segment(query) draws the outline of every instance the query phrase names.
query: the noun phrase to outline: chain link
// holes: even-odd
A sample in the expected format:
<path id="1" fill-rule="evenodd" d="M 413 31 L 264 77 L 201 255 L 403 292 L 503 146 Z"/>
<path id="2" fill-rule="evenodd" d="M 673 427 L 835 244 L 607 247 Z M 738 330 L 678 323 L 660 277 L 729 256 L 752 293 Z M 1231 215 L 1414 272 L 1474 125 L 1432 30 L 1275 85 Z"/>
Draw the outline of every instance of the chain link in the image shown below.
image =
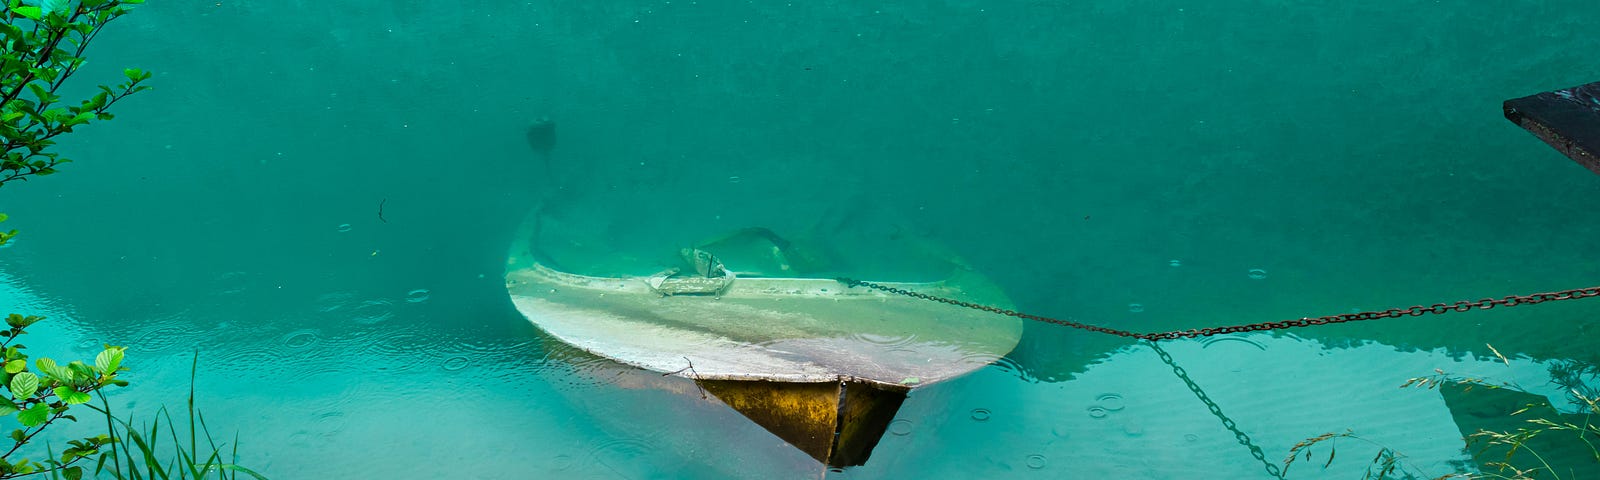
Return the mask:
<path id="1" fill-rule="evenodd" d="M 894 294 L 1029 320 L 1147 341 L 1157 354 L 1222 423 L 1265 469 L 1273 478 L 1282 478 L 1283 473 L 1277 465 L 1266 460 L 1264 453 L 1221 409 L 1188 375 L 1157 342 L 1163 340 L 1202 337 L 1235 333 L 1274 330 L 1408 316 L 1441 315 L 1448 313 L 1490 309 L 1499 306 L 1509 307 L 1553 301 L 1587 298 L 1600 296 L 1600 286 L 1525 295 L 1510 295 L 1500 298 L 1484 298 L 1474 301 L 1463 301 L 1378 310 L 1239 325 L 1150 333 L 1140 333 L 1018 312 L 1013 310 L 941 297 L 870 282 L 841 277 L 836 279 L 849 287 L 863 287 Z"/>
<path id="2" fill-rule="evenodd" d="M 836 280 L 850 287 L 863 287 L 903 296 L 932 301 L 1029 320 L 1129 338 L 1153 341 L 1201 337 L 1225 334 L 1273 330 L 1407 316 L 1438 315 L 1454 312 L 1464 312 L 1476 309 L 1485 310 L 1500 306 L 1511 307 L 1521 305 L 1600 296 L 1600 286 L 1526 295 L 1510 295 L 1500 298 L 1485 298 L 1474 301 L 1463 300 L 1452 303 L 1437 303 L 1426 306 L 1418 305 L 1409 307 L 1314 317 L 1303 317 L 1298 319 L 1250 324 L 1150 333 L 1140 333 L 1092 325 L 1074 321 L 1039 316 L 996 307 L 941 297 L 870 282 L 841 277 Z"/>
<path id="3" fill-rule="evenodd" d="M 1265 470 L 1274 478 L 1283 478 L 1283 473 L 1277 465 L 1267 460 L 1263 451 L 1248 435 L 1238 428 L 1237 424 L 1229 417 L 1223 413 L 1220 406 L 1209 397 L 1188 375 L 1185 369 L 1175 363 L 1174 359 L 1154 341 L 1146 341 L 1158 355 L 1199 399 L 1205 404 L 1210 412 L 1221 421 L 1224 427 L 1234 434 L 1238 442 L 1249 450 L 1254 458 L 1263 464 Z"/>

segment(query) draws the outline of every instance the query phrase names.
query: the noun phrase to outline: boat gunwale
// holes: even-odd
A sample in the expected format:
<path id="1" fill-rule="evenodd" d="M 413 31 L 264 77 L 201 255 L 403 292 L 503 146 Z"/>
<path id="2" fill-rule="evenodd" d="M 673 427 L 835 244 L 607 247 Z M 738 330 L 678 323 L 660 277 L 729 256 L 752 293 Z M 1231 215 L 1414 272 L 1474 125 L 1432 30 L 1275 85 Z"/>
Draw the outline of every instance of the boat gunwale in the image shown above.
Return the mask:
<path id="1" fill-rule="evenodd" d="M 709 297 L 748 296 L 793 296 L 888 297 L 887 293 L 871 289 L 855 289 L 838 279 L 828 278 L 784 277 L 741 277 L 736 278 L 725 290 L 718 294 L 683 295 Z M 529 266 L 508 271 L 507 278 L 513 280 L 518 272 L 528 272 L 561 285 L 596 290 L 648 293 L 665 296 L 649 286 L 648 281 L 652 276 L 629 275 L 619 276 L 593 276 L 561 271 L 541 263 L 536 262 Z M 950 282 L 958 276 L 951 276 L 944 279 L 926 282 L 873 282 L 878 285 L 909 290 L 955 288 Z"/>

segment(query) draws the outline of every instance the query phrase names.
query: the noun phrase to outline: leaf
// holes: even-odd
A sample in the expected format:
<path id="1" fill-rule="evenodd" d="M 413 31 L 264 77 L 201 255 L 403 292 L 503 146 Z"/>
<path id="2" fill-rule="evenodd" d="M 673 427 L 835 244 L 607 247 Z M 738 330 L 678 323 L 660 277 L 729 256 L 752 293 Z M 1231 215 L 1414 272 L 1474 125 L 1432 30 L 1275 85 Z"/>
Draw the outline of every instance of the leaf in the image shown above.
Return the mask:
<path id="1" fill-rule="evenodd" d="M 19 6 L 12 9 L 15 13 L 31 20 L 38 21 L 41 19 L 41 8 L 34 6 Z"/>
<path id="2" fill-rule="evenodd" d="M 98 354 L 95 360 L 96 369 L 105 374 L 112 374 L 116 372 L 124 358 L 123 348 L 119 347 L 112 347 L 105 350 Z"/>
<path id="3" fill-rule="evenodd" d="M 4 372 L 11 374 L 15 374 L 24 371 L 26 368 L 26 360 L 18 359 L 4 363 Z"/>
<path id="4" fill-rule="evenodd" d="M 129 68 L 124 70 L 125 75 L 130 81 L 134 81 L 136 82 L 144 78 L 145 73 L 141 69 L 133 68 Z"/>
<path id="5" fill-rule="evenodd" d="M 40 403 L 18 414 L 18 420 L 24 427 L 31 428 L 43 424 L 47 421 L 50 409 L 47 405 Z"/>
<path id="6" fill-rule="evenodd" d="M 1490 352 L 1494 352 L 1494 357 L 1501 358 L 1501 362 L 1506 364 L 1506 366 L 1510 366 L 1510 360 L 1506 360 L 1506 355 L 1499 354 L 1499 350 L 1494 349 L 1494 346 L 1491 346 L 1491 344 L 1482 344 L 1486 347 L 1490 347 Z"/>
<path id="7" fill-rule="evenodd" d="M 92 398 L 86 393 L 80 392 L 70 387 L 63 386 L 54 389 L 55 394 L 64 402 L 70 405 L 81 404 L 89 402 Z"/>
<path id="8" fill-rule="evenodd" d="M 73 378 L 71 371 L 55 363 L 53 359 L 41 357 L 35 360 L 36 367 L 42 373 L 57 380 L 64 381 L 69 381 Z"/>
<path id="9" fill-rule="evenodd" d="M 29 83 L 27 87 L 39 100 L 41 104 L 52 103 L 56 96 L 54 95 L 38 83 Z"/>
<path id="10" fill-rule="evenodd" d="M 8 416 L 20 410 L 14 405 L 7 401 L 0 400 L 0 417 Z"/>
<path id="11" fill-rule="evenodd" d="M 243 472 L 258 480 L 267 480 L 267 477 L 250 469 L 234 464 L 224 464 L 219 467 L 223 470 L 235 472 Z"/>
<path id="12" fill-rule="evenodd" d="M 30 325 L 44 319 L 44 317 L 34 316 L 25 316 L 13 313 L 7 316 L 6 322 L 9 326 L 17 328 L 25 328 Z"/>
<path id="13" fill-rule="evenodd" d="M 64 477 L 68 480 L 81 480 L 83 473 L 82 467 L 78 466 L 74 466 L 66 468 L 62 472 Z"/>
<path id="14" fill-rule="evenodd" d="M 94 372 L 93 368 L 86 365 L 79 361 L 73 361 L 67 366 L 74 374 L 74 379 L 91 379 L 96 377 L 96 373 Z"/>
<path id="15" fill-rule="evenodd" d="M 41 0 L 39 3 L 43 10 L 49 13 L 68 13 L 68 0 Z"/>
<path id="16" fill-rule="evenodd" d="M 37 391 L 39 384 L 39 380 L 37 376 L 30 372 L 21 372 L 12 377 L 9 387 L 15 398 L 20 399 L 31 398 Z"/>

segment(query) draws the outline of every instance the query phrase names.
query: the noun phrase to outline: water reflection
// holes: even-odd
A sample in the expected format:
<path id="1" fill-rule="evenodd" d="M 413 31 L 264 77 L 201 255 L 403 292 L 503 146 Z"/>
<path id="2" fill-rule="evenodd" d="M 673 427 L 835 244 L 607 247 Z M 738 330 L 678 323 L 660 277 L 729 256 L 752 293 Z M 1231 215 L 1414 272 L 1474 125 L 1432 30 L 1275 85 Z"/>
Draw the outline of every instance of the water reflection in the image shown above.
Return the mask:
<path id="1" fill-rule="evenodd" d="M 146 413 L 162 405 L 182 405 L 182 390 L 160 387 L 187 385 L 187 363 L 161 360 L 165 356 L 201 350 L 200 407 L 207 412 L 252 412 L 244 415 L 207 415 L 214 430 L 248 432 L 242 451 L 259 453 L 265 471 L 283 478 L 320 474 L 414 476 L 419 470 L 332 454 L 347 445 L 421 436 L 453 439 L 452 443 L 395 444 L 394 455 L 450 455 L 478 462 L 486 472 L 514 476 L 534 472 L 596 478 L 667 473 L 691 477 L 792 476 L 816 465 L 713 399 L 700 399 L 692 382 L 625 368 L 547 340 L 507 307 L 500 316 L 452 316 L 430 308 L 395 308 L 391 320 L 367 326 L 353 320 L 369 294 L 308 295 L 296 315 L 278 319 L 262 312 L 227 309 L 169 311 L 162 308 L 131 309 L 134 329 L 91 328 L 68 310 L 14 291 L 7 303 L 47 312 L 65 329 L 56 340 L 29 343 L 33 348 L 97 348 L 104 338 L 143 346 L 130 353 L 135 385 L 112 396 L 127 411 Z M 852 478 L 946 478 L 995 477 L 1073 465 L 1074 472 L 1109 478 L 1133 475 L 1174 476 L 1199 468 L 1241 478 L 1262 475 L 1247 450 L 1172 372 L 1178 365 L 1273 460 L 1296 441 L 1327 431 L 1409 432 L 1389 445 L 1416 459 L 1460 461 L 1459 432 L 1439 419 L 1443 406 L 1433 397 L 1393 388 L 1405 376 L 1426 373 L 1442 365 L 1457 373 L 1501 375 L 1508 368 L 1498 362 L 1453 358 L 1445 352 L 1405 352 L 1380 344 L 1341 349 L 1290 336 L 1245 335 L 1163 344 L 1175 360 L 1170 366 L 1144 345 L 1125 345 L 1069 361 L 1057 354 L 1051 381 L 1035 381 L 1027 372 L 1046 372 L 1009 356 L 969 376 L 916 389 L 868 464 L 847 471 Z M 1540 385 L 1551 369 L 1519 359 L 1515 370 L 1523 385 Z M 1353 474 L 1355 465 L 1336 462 L 1328 475 Z M 428 422 L 417 422 L 398 412 L 427 412 Z M 449 476 L 451 471 L 421 469 L 425 475 Z M 1162 451 L 1168 460 L 1151 460 L 1150 451 Z M 491 461 L 509 451 L 517 461 Z"/>

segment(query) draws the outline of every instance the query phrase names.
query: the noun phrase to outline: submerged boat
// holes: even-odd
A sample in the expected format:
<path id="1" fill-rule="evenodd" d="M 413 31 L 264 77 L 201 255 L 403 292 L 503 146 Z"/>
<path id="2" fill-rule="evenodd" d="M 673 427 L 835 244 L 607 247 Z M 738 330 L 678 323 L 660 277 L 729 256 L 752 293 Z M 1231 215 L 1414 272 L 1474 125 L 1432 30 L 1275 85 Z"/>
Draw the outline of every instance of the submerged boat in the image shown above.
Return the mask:
<path id="1" fill-rule="evenodd" d="M 676 261 L 646 274 L 599 273 L 569 266 L 570 259 L 555 260 L 548 250 L 555 244 L 543 209 L 535 208 L 520 228 L 508 258 L 505 286 L 518 311 L 547 335 L 582 351 L 642 370 L 693 381 L 705 401 L 722 402 L 812 458 L 835 467 L 863 465 L 912 389 L 954 378 L 986 366 L 1014 349 L 1022 333 L 1019 319 L 862 288 L 850 288 L 827 274 L 847 271 L 836 265 L 817 270 L 803 249 L 765 228 L 748 228 L 679 250 Z M 879 282 L 895 288 L 1009 308 L 1010 302 L 995 284 L 947 254 L 923 255 L 942 279 Z"/>

